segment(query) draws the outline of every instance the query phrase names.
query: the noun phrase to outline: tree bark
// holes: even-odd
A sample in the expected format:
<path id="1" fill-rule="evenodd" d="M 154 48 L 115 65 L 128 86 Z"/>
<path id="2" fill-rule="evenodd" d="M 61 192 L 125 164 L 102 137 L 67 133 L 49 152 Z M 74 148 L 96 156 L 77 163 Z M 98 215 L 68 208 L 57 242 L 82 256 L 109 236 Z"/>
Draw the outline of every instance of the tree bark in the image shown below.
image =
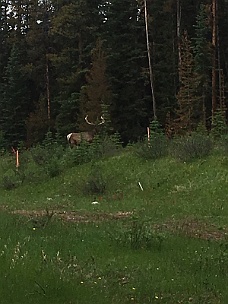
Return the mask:
<path id="1" fill-rule="evenodd" d="M 51 111 L 50 100 L 50 88 L 49 73 L 49 67 L 48 58 L 46 54 L 46 85 L 47 101 L 47 115 L 49 123 L 50 121 L 50 115 L 51 117 L 50 113 Z"/>
<path id="2" fill-rule="evenodd" d="M 212 119 L 213 121 L 215 110 L 216 112 L 217 105 L 216 94 L 217 96 L 216 89 L 216 55 L 217 37 L 216 14 L 216 0 L 212 0 L 212 47 L 213 51 L 212 64 Z"/>
<path id="3" fill-rule="evenodd" d="M 149 67 L 150 79 L 151 91 L 152 97 L 153 113 L 153 117 L 155 121 L 157 119 L 156 112 L 156 104 L 154 92 L 153 83 L 153 73 L 151 61 L 150 45 L 149 40 L 148 20 L 147 5 L 147 4 L 146 0 L 144 0 L 144 4 L 145 22 L 146 33 L 147 49 L 148 61 Z"/>
<path id="4" fill-rule="evenodd" d="M 177 39 L 178 55 L 178 66 L 180 69 L 181 65 L 181 41 L 180 32 L 181 16 L 181 11 L 180 0 L 177 0 Z M 181 76 L 179 73 L 179 81 L 181 81 Z"/>

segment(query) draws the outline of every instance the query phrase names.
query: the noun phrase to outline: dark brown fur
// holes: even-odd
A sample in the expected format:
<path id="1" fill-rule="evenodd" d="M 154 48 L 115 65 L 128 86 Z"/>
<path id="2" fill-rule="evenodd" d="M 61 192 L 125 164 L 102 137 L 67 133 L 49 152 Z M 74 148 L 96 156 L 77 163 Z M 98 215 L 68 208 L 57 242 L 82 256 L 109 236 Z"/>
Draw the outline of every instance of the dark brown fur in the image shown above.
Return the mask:
<path id="1" fill-rule="evenodd" d="M 96 132 L 89 131 L 91 132 L 87 132 L 73 133 L 69 134 L 68 141 L 71 147 L 79 145 L 82 141 L 85 141 L 91 143 L 94 137 L 95 133 Z"/>

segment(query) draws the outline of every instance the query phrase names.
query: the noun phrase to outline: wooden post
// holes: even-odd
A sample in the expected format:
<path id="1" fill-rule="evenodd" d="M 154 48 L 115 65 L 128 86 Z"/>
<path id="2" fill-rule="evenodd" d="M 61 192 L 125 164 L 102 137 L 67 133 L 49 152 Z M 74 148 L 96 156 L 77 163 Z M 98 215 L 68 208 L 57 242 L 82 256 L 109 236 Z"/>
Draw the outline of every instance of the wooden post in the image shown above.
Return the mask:
<path id="1" fill-rule="evenodd" d="M 147 131 L 148 143 L 150 140 L 150 129 L 151 128 L 147 127 Z"/>
<path id="2" fill-rule="evenodd" d="M 16 151 L 12 146 L 12 151 L 15 155 L 16 159 L 16 170 L 18 170 L 20 164 L 19 161 L 19 153 L 18 148 Z"/>
<path id="3" fill-rule="evenodd" d="M 19 166 L 19 152 L 20 151 L 16 150 L 16 167 L 18 170 Z"/>

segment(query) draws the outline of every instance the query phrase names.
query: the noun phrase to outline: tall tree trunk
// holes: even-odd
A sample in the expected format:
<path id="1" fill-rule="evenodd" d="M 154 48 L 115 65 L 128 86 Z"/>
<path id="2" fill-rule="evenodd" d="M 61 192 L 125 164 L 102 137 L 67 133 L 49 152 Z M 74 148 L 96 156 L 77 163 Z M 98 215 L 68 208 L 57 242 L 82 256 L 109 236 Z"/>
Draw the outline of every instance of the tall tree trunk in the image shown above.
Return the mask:
<path id="1" fill-rule="evenodd" d="M 181 65 L 181 39 L 180 32 L 181 16 L 181 11 L 180 0 L 177 0 L 177 39 L 178 55 L 178 66 L 180 69 Z M 179 73 L 179 81 L 181 81 L 181 76 Z"/>
<path id="2" fill-rule="evenodd" d="M 218 0 L 212 0 L 212 46 L 213 50 L 212 65 L 212 119 L 213 121 L 215 111 L 216 111 L 217 106 L 216 89 L 216 65 L 217 67 L 216 60 L 217 54 L 216 50 L 217 44 L 217 31 L 216 18 L 217 20 L 216 13 L 217 10 L 216 5 L 216 1 Z"/>
<path id="3" fill-rule="evenodd" d="M 157 119 L 156 110 L 156 105 L 154 93 L 153 82 L 153 74 L 151 60 L 150 46 L 149 39 L 148 21 L 147 4 L 146 0 L 144 0 L 144 5 L 145 21 L 146 35 L 147 47 L 148 61 L 149 67 L 150 79 L 151 91 L 152 97 L 153 113 L 153 117 L 155 121 Z"/>
<path id="4" fill-rule="evenodd" d="M 223 70 L 221 66 L 220 45 L 219 33 L 218 24 L 217 25 L 217 45 L 218 63 L 218 79 L 219 97 L 219 104 L 220 110 L 224 110 L 225 108 L 225 104 L 224 81 L 224 77 Z"/>
<path id="5" fill-rule="evenodd" d="M 51 111 L 50 100 L 50 88 L 49 73 L 49 67 L 48 58 L 46 54 L 46 85 L 47 101 L 47 115 L 49 123 L 50 121 L 50 115 L 51 117 L 50 113 Z"/>

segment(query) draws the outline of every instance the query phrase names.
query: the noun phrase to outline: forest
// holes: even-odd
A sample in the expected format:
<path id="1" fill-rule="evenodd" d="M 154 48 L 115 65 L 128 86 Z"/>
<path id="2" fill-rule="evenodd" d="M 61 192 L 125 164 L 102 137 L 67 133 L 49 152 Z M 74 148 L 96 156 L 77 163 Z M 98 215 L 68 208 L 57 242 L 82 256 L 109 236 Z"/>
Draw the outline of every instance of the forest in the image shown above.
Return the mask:
<path id="1" fill-rule="evenodd" d="M 188 134 L 200 127 L 205 128 L 209 133 L 217 112 L 227 125 L 227 113 L 228 41 L 228 0 L 222 0 L 110 0 L 0 0 L 0 147 L 5 148 L 22 144 L 28 147 L 40 143 L 48 132 L 65 141 L 68 133 L 88 130 L 84 118 L 87 114 L 91 122 L 97 122 L 102 114 L 107 122 L 106 131 L 110 134 L 118 133 L 124 145 L 135 142 L 144 137 L 151 122 L 156 120 L 168 136 Z"/>

